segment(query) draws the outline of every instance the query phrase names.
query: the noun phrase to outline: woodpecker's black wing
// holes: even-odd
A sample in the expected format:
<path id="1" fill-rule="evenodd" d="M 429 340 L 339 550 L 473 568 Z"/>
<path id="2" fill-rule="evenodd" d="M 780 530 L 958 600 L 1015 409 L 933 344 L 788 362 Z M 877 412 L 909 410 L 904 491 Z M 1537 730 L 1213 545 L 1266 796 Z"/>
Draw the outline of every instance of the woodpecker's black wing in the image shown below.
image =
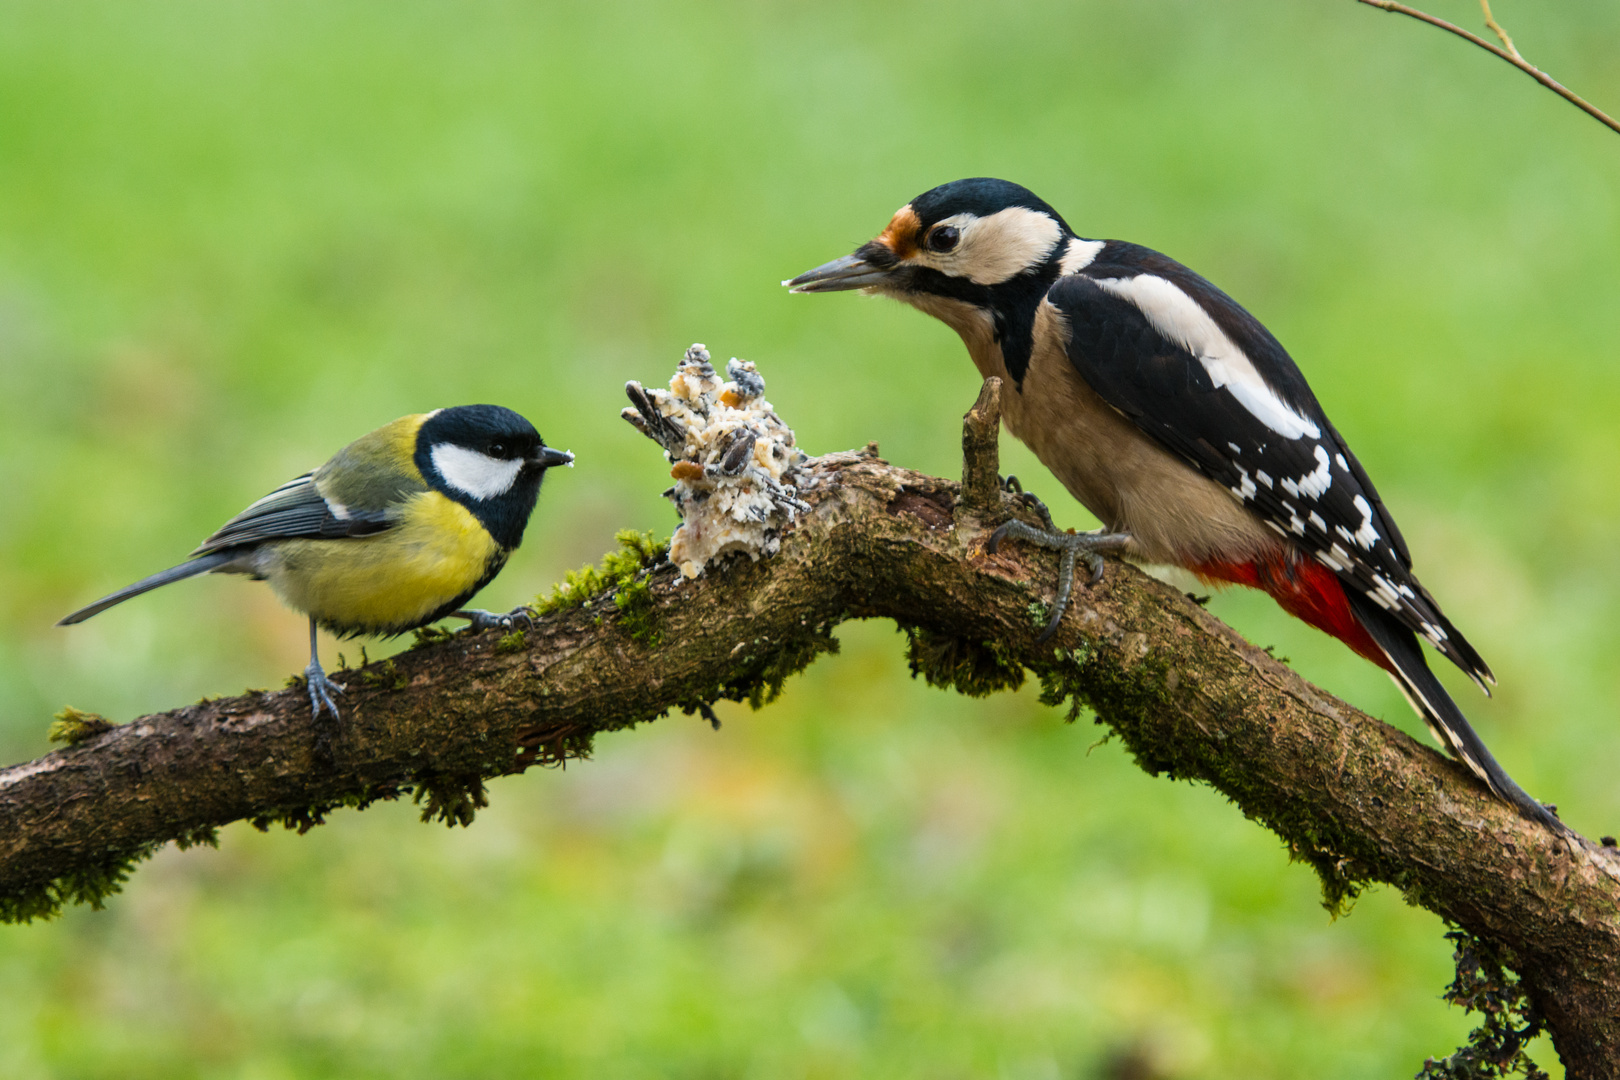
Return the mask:
<path id="1" fill-rule="evenodd" d="M 193 557 L 278 539 L 311 538 L 335 539 L 370 535 L 390 528 L 395 521 L 388 505 L 356 507 L 330 500 L 321 494 L 317 473 L 309 473 L 292 480 L 254 503 L 231 519 L 192 552 Z"/>
<path id="2" fill-rule="evenodd" d="M 1135 245 L 1110 240 L 1081 271 L 1059 278 L 1046 296 L 1070 326 L 1067 354 L 1086 383 L 1148 435 L 1233 492 L 1273 528 L 1335 571 L 1343 582 L 1420 635 L 1481 684 L 1493 675 L 1475 649 L 1457 632 L 1413 576 L 1408 549 L 1365 472 L 1326 417 L 1296 365 L 1272 335 L 1243 308 L 1202 277 L 1161 254 Z"/>

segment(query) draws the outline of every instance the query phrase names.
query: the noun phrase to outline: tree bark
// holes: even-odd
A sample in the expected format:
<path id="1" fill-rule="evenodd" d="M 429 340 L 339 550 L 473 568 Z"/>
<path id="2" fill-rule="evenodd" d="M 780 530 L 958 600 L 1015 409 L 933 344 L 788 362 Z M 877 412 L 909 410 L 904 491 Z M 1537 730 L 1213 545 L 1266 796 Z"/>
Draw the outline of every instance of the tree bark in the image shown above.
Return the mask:
<path id="1" fill-rule="evenodd" d="M 784 537 L 780 553 L 756 563 L 733 559 L 687 582 L 666 564 L 643 571 L 641 601 L 629 607 L 610 595 L 539 618 L 524 634 L 460 633 L 336 677 L 349 687 L 330 762 L 318 758 L 307 698 L 301 689 L 220 699 L 138 719 L 0 775 L 0 914 L 24 919 L 112 891 L 133 860 L 169 840 L 207 839 L 212 828 L 241 819 L 307 828 L 332 809 L 415 792 L 431 816 L 465 823 L 482 800 L 482 779 L 587 754 L 593 734 L 653 720 L 676 708 L 705 714 L 717 699 L 768 701 L 786 678 L 835 645 L 831 630 L 846 618 L 892 618 L 910 634 L 912 668 L 933 683 L 977 695 L 1018 685 L 1029 671 L 1041 680 L 1047 700 L 1092 708 L 1149 773 L 1212 784 L 1318 871 L 1330 907 L 1381 881 L 1485 942 L 1518 973 L 1572 1077 L 1620 1077 L 1620 859 L 1612 849 L 1553 835 L 1497 801 L 1459 765 L 1304 681 L 1170 586 L 1112 560 L 1099 584 L 1078 588 L 1055 640 L 1036 646 L 1056 577 L 1054 555 L 1011 542 L 993 557 L 983 547 L 993 525 L 1029 511 L 996 483 L 997 388 L 990 384 L 964 423 L 964 484 L 888 466 L 873 447 L 811 460 L 799 490 L 811 507 Z"/>

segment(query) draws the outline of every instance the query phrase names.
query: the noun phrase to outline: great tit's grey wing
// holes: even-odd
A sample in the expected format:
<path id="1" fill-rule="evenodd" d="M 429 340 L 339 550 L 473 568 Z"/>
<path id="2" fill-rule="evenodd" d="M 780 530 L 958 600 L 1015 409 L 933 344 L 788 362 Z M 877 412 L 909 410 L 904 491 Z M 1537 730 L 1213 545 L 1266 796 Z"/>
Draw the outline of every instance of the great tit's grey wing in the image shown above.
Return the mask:
<path id="1" fill-rule="evenodd" d="M 328 498 L 321 492 L 317 473 L 310 473 L 293 480 L 260 499 L 231 519 L 192 552 L 193 557 L 233 548 L 243 547 L 278 539 L 311 538 L 335 539 L 370 535 L 390 528 L 395 521 L 390 507 L 352 507 Z"/>
<path id="2" fill-rule="evenodd" d="M 1214 285 L 1170 258 L 1136 245 L 1109 241 L 1082 271 L 1059 278 L 1046 296 L 1068 323 L 1068 358 L 1090 387 L 1150 437 L 1226 488 L 1278 533 L 1290 539 L 1478 679 L 1490 678 L 1489 669 L 1413 576 L 1407 546 L 1365 472 L 1323 412 L 1294 362 L 1262 324 Z"/>
<path id="3" fill-rule="evenodd" d="M 402 418 L 364 436 L 345 447 L 312 474 L 321 495 L 331 504 L 356 517 L 387 515 L 396 511 L 412 497 L 429 489 L 414 462 L 417 434 L 426 416 L 420 414 Z"/>
<path id="4" fill-rule="evenodd" d="M 417 415 L 399 419 L 350 443 L 318 469 L 288 482 L 236 515 L 193 552 L 194 556 L 271 540 L 302 538 L 337 539 L 368 536 L 390 528 L 411 496 L 430 490 L 414 463 L 415 437 L 424 417 Z"/>

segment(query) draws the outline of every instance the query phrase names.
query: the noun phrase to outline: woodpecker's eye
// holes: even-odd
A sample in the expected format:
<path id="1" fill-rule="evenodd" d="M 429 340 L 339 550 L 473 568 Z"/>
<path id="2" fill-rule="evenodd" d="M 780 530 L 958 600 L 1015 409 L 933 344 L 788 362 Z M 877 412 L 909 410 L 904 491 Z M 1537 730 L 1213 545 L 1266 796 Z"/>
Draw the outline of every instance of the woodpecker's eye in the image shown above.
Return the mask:
<path id="1" fill-rule="evenodd" d="M 934 252 L 945 253 L 952 251 L 958 244 L 960 237 L 959 231 L 956 227 L 947 225 L 934 229 L 927 239 L 927 247 Z"/>

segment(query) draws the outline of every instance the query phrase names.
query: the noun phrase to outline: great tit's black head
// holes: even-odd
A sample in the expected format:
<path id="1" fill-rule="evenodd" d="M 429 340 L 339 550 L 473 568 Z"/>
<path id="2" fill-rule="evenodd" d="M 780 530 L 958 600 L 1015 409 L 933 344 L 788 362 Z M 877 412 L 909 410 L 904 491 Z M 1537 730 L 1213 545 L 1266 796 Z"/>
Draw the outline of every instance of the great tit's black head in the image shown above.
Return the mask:
<path id="1" fill-rule="evenodd" d="M 517 547 L 531 513 L 546 469 L 573 463 L 573 453 L 547 447 L 531 423 L 513 410 L 493 405 L 471 405 L 438 410 L 427 417 L 416 435 L 415 464 L 430 486 L 467 507 L 504 547 Z"/>
<path id="2" fill-rule="evenodd" d="M 879 235 L 848 255 L 783 283 L 794 292 L 822 292 L 861 289 L 907 298 L 907 294 L 923 293 L 965 301 L 986 308 L 996 307 L 1004 294 L 1023 293 L 1030 281 L 1055 278 L 1069 239 L 1074 235 L 1054 209 L 1023 186 L 992 178 L 969 178 L 936 187 L 901 207 Z"/>

